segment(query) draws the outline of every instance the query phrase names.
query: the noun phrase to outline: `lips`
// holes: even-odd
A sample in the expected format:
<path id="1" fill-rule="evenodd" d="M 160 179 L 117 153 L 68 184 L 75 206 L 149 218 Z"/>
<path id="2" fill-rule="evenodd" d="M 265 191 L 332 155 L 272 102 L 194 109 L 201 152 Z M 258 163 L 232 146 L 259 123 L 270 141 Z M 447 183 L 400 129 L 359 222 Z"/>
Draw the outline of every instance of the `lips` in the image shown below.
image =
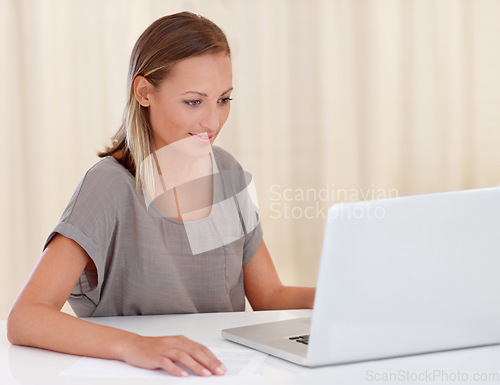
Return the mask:
<path id="1" fill-rule="evenodd" d="M 206 143 L 210 143 L 211 139 L 211 137 L 206 133 L 199 134 L 189 133 L 189 135 L 190 135 L 201 142 Z"/>

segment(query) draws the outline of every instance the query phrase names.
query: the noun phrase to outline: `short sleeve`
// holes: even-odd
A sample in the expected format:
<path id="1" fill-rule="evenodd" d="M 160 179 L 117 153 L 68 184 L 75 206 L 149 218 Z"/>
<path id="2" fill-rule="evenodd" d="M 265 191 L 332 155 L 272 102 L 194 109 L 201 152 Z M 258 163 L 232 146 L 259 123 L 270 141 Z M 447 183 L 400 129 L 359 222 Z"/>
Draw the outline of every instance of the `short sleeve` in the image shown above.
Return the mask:
<path id="1" fill-rule="evenodd" d="M 102 160 L 87 172 L 74 193 L 63 213 L 59 222 L 47 239 L 44 248 L 49 244 L 56 234 L 60 234 L 78 243 L 87 253 L 97 268 L 97 277 L 91 277 L 91 273 L 86 271 L 82 274 L 71 295 L 76 296 L 88 295 L 89 300 L 96 303 L 100 300 L 97 288 L 101 286 L 106 272 L 106 260 L 116 225 L 116 208 L 120 193 L 120 175 L 113 168 L 106 165 L 106 160 Z"/>
<path id="2" fill-rule="evenodd" d="M 243 265 L 245 265 L 255 254 L 263 239 L 263 233 L 260 221 L 256 228 L 246 235 L 244 246 L 243 259 Z"/>

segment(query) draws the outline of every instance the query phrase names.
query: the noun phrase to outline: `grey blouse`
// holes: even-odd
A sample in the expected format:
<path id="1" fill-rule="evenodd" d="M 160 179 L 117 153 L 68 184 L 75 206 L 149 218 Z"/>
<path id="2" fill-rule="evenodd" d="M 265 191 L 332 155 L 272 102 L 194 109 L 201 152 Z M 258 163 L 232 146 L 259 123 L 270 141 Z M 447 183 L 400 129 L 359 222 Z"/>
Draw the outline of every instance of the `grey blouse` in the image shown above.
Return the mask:
<path id="1" fill-rule="evenodd" d="M 97 275 L 89 271 L 83 272 L 68 300 L 78 317 L 209 312 L 243 311 L 245 306 L 242 267 L 254 255 L 262 240 L 262 231 L 258 216 L 258 211 L 249 198 L 246 188 L 249 178 L 235 159 L 228 152 L 213 146 L 212 155 L 214 170 L 214 201 L 210 215 L 197 221 L 183 223 L 164 217 L 146 204 L 143 194 L 136 192 L 135 179 L 123 166 L 111 156 L 101 160 L 88 171 L 74 193 L 58 224 L 48 238 L 45 247 L 59 233 L 77 242 L 88 254 L 97 267 Z"/>

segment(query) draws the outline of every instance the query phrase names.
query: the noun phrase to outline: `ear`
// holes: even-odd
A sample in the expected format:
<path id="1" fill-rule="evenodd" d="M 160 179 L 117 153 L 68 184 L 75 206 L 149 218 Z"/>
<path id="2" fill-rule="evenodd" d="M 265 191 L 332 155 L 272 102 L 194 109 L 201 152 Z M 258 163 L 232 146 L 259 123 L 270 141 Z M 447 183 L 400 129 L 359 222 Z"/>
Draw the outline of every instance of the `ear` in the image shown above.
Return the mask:
<path id="1" fill-rule="evenodd" d="M 149 107 L 151 102 L 150 100 L 151 96 L 151 91 L 153 87 L 145 77 L 141 75 L 137 75 L 133 82 L 134 96 L 141 106 L 145 107 Z"/>

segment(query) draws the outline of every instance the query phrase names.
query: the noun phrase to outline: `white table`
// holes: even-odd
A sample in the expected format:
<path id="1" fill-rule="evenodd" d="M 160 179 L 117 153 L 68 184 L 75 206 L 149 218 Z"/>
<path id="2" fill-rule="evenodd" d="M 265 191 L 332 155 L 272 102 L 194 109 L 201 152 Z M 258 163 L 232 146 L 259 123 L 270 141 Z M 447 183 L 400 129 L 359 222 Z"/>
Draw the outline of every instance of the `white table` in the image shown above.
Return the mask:
<path id="1" fill-rule="evenodd" d="M 500 345 L 421 355 L 312 369 L 306 368 L 269 356 L 260 369 L 260 374 L 274 384 L 285 384 L 289 385 L 302 384 L 314 385 L 327 384 L 442 384 L 500 384 Z M 90 320 L 97 323 L 116 327 L 145 335 L 156 335 L 183 334 L 207 346 L 228 348 L 247 349 L 222 339 L 220 329 L 257 323 L 308 316 L 312 313 L 308 310 L 296 310 L 294 311 L 279 311 L 151 316 L 95 318 Z M 163 380 L 113 379 L 66 377 L 59 376 L 60 372 L 75 362 L 79 357 L 27 347 L 11 346 L 6 337 L 6 321 L 0 321 L 0 385 L 23 384 L 49 385 L 66 384 L 107 384 L 160 384 L 179 383 L 182 379 Z"/>

